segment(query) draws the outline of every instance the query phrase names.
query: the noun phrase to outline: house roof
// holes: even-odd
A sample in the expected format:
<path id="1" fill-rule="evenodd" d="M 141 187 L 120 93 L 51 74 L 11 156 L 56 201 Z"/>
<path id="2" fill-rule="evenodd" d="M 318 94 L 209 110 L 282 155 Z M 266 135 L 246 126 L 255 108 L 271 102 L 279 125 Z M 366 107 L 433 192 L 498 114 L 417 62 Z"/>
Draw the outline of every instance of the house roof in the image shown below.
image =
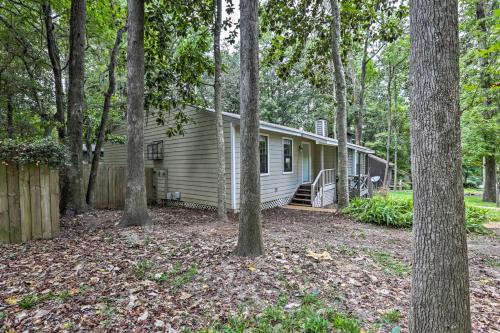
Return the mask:
<path id="1" fill-rule="evenodd" d="M 317 134 L 294 128 L 262 121 L 260 121 L 260 126 L 258 127 L 262 130 L 278 133 L 301 137 L 313 140 L 318 144 L 338 146 L 338 140 L 328 137 L 322 136 Z M 347 143 L 347 147 L 362 152 L 373 155 L 374 151 L 366 147 L 350 143 Z M 226 112 L 222 112 L 223 116 L 231 121 L 235 122 L 239 122 L 241 118 L 239 114 L 230 113 Z M 200 108 L 199 109 L 209 112 L 216 112 L 212 109 Z"/>

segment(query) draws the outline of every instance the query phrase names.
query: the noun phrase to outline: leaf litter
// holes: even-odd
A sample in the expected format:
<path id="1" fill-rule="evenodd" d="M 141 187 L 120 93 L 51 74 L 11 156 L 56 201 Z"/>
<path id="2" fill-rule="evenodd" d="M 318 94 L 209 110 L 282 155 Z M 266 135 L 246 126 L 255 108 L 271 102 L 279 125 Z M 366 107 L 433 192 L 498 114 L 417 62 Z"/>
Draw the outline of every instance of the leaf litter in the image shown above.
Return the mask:
<path id="1" fill-rule="evenodd" d="M 277 209 L 262 211 L 263 231 L 266 254 L 254 260 L 231 255 L 237 238 L 237 216 L 231 215 L 228 223 L 217 222 L 215 213 L 199 210 L 176 208 L 152 208 L 150 213 L 155 223 L 150 227 L 119 228 L 117 224 L 122 212 L 101 210 L 62 220 L 61 235 L 55 239 L 35 241 L 22 245 L 0 245 L 0 331 L 42 331 L 149 331 L 178 332 L 189 329 L 196 331 L 215 321 L 224 321 L 235 313 L 255 314 L 272 304 L 282 295 L 289 297 L 285 309 L 295 309 L 307 295 L 314 294 L 330 307 L 359 318 L 366 330 L 390 333 L 393 327 L 387 324 L 386 313 L 397 313 L 402 332 L 406 331 L 410 289 L 410 274 L 398 274 L 384 266 L 385 262 L 410 269 L 411 250 L 410 231 L 363 224 L 330 213 Z M 500 332 L 500 319 L 498 315 L 500 275 L 498 263 L 499 244 L 497 235 L 469 237 L 469 249 L 471 284 L 471 306 L 474 332 Z M 384 261 L 377 260 L 373 253 L 383 253 Z"/>

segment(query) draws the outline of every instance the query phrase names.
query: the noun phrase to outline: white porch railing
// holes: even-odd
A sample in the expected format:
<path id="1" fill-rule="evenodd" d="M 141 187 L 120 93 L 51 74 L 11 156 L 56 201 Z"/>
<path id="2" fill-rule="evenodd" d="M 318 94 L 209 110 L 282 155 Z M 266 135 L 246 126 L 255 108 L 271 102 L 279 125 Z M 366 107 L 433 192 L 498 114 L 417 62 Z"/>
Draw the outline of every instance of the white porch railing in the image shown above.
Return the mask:
<path id="1" fill-rule="evenodd" d="M 360 175 L 358 176 L 349 176 L 348 179 L 349 188 L 350 196 L 354 196 L 365 197 L 369 196 L 369 183 L 370 179 L 368 175 Z"/>
<path id="2" fill-rule="evenodd" d="M 317 197 L 320 196 L 321 202 L 321 208 L 323 205 L 323 190 L 326 186 L 335 184 L 335 173 L 334 169 L 322 169 L 318 174 L 311 186 L 311 203 L 315 202 Z"/>

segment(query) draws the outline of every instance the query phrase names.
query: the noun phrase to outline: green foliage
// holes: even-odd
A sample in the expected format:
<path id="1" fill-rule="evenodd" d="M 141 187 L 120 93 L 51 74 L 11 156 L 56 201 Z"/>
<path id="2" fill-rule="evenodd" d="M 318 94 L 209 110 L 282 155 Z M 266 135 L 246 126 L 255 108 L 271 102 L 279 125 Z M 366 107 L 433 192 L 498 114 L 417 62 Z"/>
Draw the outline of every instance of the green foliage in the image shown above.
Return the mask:
<path id="1" fill-rule="evenodd" d="M 391 309 L 391 310 L 384 312 L 381 317 L 383 321 L 387 323 L 388 324 L 394 324 L 398 323 L 401 319 L 401 314 L 399 310 L 397 309 Z"/>
<path id="2" fill-rule="evenodd" d="M 147 275 L 147 273 L 151 270 L 152 266 L 152 263 L 148 260 L 141 260 L 132 267 L 132 272 L 135 276 L 136 278 L 141 279 L 145 279 Z"/>
<path id="3" fill-rule="evenodd" d="M 360 221 L 367 223 L 383 224 L 388 226 L 401 227 L 407 227 L 411 226 L 412 220 L 412 204 L 411 200 L 407 200 L 387 198 L 379 196 L 368 199 L 354 198 L 350 203 L 342 212 Z"/>
<path id="4" fill-rule="evenodd" d="M 480 208 L 474 207 L 466 206 L 465 210 L 466 226 L 468 233 L 484 234 L 488 234 L 490 232 L 483 226 L 488 220 L 488 210 Z"/>
<path id="5" fill-rule="evenodd" d="M 369 253 L 374 261 L 379 265 L 383 267 L 386 272 L 392 274 L 400 276 L 405 276 L 409 274 L 411 270 L 408 265 L 395 259 L 388 253 L 384 251 L 370 251 Z"/>
<path id="6" fill-rule="evenodd" d="M 176 278 L 172 280 L 172 285 L 174 289 L 179 289 L 183 287 L 186 284 L 193 280 L 197 273 L 197 269 L 196 266 L 191 266 L 188 270 Z"/>
<path id="7" fill-rule="evenodd" d="M 413 211 L 413 204 L 411 198 L 395 198 L 389 197 L 375 196 L 369 199 L 357 198 L 352 199 L 348 207 L 342 210 L 342 213 L 346 214 L 359 221 L 367 223 L 372 223 L 381 225 L 385 225 L 393 227 L 409 227 L 412 225 Z M 484 225 L 488 220 L 488 210 L 476 207 L 466 205 L 465 212 L 466 228 L 468 233 L 485 234 L 489 233 Z"/>
<path id="8" fill-rule="evenodd" d="M 261 313 L 248 315 L 244 315 L 243 312 L 229 317 L 225 323 L 216 322 L 209 326 L 197 331 L 202 333 L 229 332 L 295 332 L 318 333 L 336 332 L 343 333 L 361 333 L 360 323 L 357 319 L 345 314 L 339 313 L 330 308 L 328 308 L 315 296 L 309 295 L 307 302 L 303 302 L 299 308 L 292 310 L 287 310 L 284 303 L 278 301 L 277 305 L 270 306 L 264 309 Z"/>
<path id="9" fill-rule="evenodd" d="M 0 140 L 0 161 L 5 161 L 6 163 L 13 162 L 19 165 L 34 164 L 39 164 L 48 165 L 51 167 L 59 167 L 67 164 L 69 159 L 69 155 L 67 147 L 51 139 L 42 139 L 29 142 L 11 139 L 7 139 L 3 140 Z"/>

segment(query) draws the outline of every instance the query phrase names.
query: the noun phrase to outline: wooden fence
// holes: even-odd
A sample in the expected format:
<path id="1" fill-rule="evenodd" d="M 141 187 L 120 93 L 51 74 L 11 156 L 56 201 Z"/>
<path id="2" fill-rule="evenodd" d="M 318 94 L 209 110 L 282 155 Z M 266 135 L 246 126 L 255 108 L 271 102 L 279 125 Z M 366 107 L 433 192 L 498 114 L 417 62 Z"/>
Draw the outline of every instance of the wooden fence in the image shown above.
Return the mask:
<path id="1" fill-rule="evenodd" d="M 120 209 L 124 208 L 126 183 L 126 166 L 113 166 L 104 164 L 100 164 L 98 170 L 95 186 L 95 195 L 93 208 L 102 209 Z M 145 168 L 146 184 L 146 190 L 149 203 L 154 200 L 154 192 L 152 188 L 153 182 L 153 168 Z M 83 173 L 84 189 L 86 194 L 90 172 L 90 165 L 87 164 L 83 166 Z"/>
<path id="2" fill-rule="evenodd" d="M 58 170 L 50 170 L 47 166 L 41 165 L 18 166 L 14 164 L 7 165 L 0 161 L 0 243 L 19 243 L 34 239 L 50 239 L 58 233 L 59 229 L 59 181 Z"/>

